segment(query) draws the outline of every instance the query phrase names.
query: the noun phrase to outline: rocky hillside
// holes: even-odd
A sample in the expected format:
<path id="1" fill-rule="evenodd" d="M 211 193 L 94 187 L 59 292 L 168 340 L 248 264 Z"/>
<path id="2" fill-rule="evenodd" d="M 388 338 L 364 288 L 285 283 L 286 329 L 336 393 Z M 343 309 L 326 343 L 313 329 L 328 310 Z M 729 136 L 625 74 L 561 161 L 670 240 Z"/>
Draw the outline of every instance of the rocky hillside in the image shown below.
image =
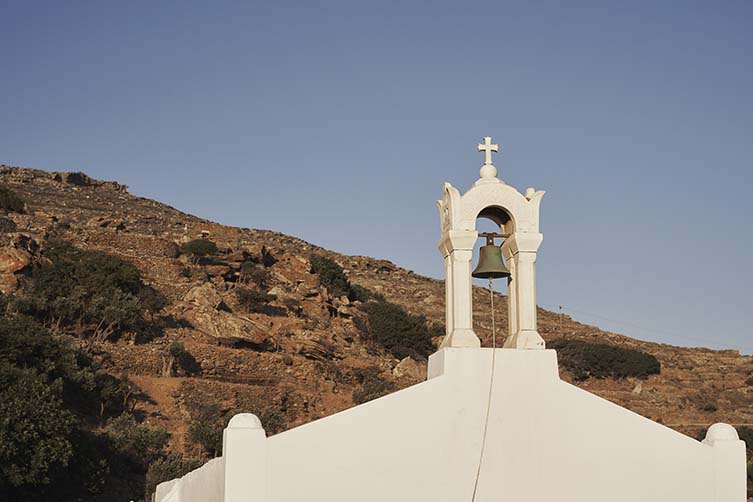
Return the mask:
<path id="1" fill-rule="evenodd" d="M 322 285 L 320 274 L 311 273 L 311 254 L 326 256 L 340 265 L 351 283 L 428 320 L 428 326 L 438 330 L 444 320 L 444 284 L 376 258 L 342 255 L 273 231 L 229 227 L 189 215 L 158 202 L 133 196 L 119 183 L 98 181 L 79 173 L 54 173 L 0 165 L 0 183 L 18 193 L 26 202 L 25 214 L 9 213 L 0 223 L 4 232 L 0 255 L 0 288 L 6 295 L 24 287 L 24 278 L 51 239 L 63 239 L 82 249 L 106 251 L 138 266 L 146 283 L 167 297 L 167 306 L 157 314 L 163 327 L 154 337 L 127 333 L 97 341 L 96 353 L 112 374 L 129 375 L 145 396 L 136 405 L 150 425 L 163 427 L 171 432 L 170 449 L 198 456 L 200 447 L 188 440 L 187 432 L 192 419 L 191 405 L 200 395 L 217 402 L 221 411 L 250 407 L 257 413 L 267 409 L 272 430 L 293 427 L 347 408 L 370 395 L 415 384 L 424 377 L 426 362 L 419 355 L 398 358 L 364 334 L 364 302 L 339 295 Z M 753 424 L 753 359 L 736 351 L 678 347 L 640 341 L 585 325 L 555 313 L 539 310 L 539 330 L 545 339 L 583 340 L 636 349 L 657 357 L 662 371 L 647 378 L 588 378 L 574 383 L 607 399 L 694 437 L 707 425 L 719 421 L 737 424 Z M 491 345 L 487 290 L 474 290 L 476 330 L 485 345 Z M 203 259 L 185 252 L 184 244 L 199 237 L 214 242 L 218 250 Z M 169 368 L 170 346 L 180 340 L 192 361 L 193 368 Z M 257 289 L 263 284 L 263 308 L 251 308 L 238 289 Z M 506 303 L 499 297 L 498 326 L 506 327 Z M 243 265 L 251 261 L 263 272 L 249 278 Z M 563 379 L 574 380 L 563 366 Z M 376 389 L 365 388 L 377 381 Z"/>

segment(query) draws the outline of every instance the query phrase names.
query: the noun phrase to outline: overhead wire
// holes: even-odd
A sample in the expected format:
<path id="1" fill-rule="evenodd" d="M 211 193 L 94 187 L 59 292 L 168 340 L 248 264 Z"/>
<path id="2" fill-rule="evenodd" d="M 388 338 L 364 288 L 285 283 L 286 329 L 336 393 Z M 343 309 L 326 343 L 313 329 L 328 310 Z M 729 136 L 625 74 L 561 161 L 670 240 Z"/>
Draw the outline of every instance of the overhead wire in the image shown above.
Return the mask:
<path id="1" fill-rule="evenodd" d="M 642 326 L 630 321 L 619 320 L 605 316 L 561 305 L 556 305 L 539 303 L 540 306 L 557 309 L 561 312 L 562 310 L 598 319 L 616 324 L 633 328 L 645 332 L 659 334 L 672 337 L 681 340 L 705 343 L 706 344 L 717 344 L 718 340 L 707 339 L 685 335 L 664 330 L 649 328 Z M 727 344 L 731 347 L 745 352 L 753 353 L 753 347 L 734 344 Z"/>
<path id="2" fill-rule="evenodd" d="M 489 386 L 487 400 L 486 413 L 482 437 L 482 441 L 477 469 L 471 501 L 475 502 L 483 459 L 485 450 L 488 427 L 489 421 L 495 369 L 496 355 L 496 331 L 494 309 L 494 298 L 493 279 L 490 277 L 488 282 L 490 294 L 490 304 L 492 331 L 492 357 Z"/>

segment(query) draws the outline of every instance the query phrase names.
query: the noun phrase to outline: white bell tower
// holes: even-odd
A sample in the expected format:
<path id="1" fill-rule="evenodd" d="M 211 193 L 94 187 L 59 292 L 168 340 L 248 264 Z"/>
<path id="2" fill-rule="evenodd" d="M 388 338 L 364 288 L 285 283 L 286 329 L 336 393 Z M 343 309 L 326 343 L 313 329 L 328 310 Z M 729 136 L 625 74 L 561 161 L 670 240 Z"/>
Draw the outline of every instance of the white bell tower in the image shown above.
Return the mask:
<path id="1" fill-rule="evenodd" d="M 471 266 L 473 249 L 478 237 L 476 222 L 478 218 L 487 218 L 499 225 L 500 233 L 509 234 L 502 246 L 502 252 L 511 275 L 508 280 L 509 336 L 504 344 L 504 348 L 531 349 L 545 349 L 545 343 L 537 331 L 535 270 L 536 254 L 543 238 L 539 230 L 539 208 L 544 192 L 528 188 L 524 195 L 497 178 L 497 170 L 492 161 L 492 152 L 498 152 L 498 145 L 492 144 L 490 137 L 484 137 L 483 142 L 477 148 L 485 153 L 485 161 L 480 170 L 480 177 L 463 196 L 449 183 L 445 182 L 443 198 L 437 202 L 440 213 L 441 235 L 438 247 L 445 260 L 446 310 L 446 335 L 440 347 L 480 347 L 480 340 L 473 330 Z"/>

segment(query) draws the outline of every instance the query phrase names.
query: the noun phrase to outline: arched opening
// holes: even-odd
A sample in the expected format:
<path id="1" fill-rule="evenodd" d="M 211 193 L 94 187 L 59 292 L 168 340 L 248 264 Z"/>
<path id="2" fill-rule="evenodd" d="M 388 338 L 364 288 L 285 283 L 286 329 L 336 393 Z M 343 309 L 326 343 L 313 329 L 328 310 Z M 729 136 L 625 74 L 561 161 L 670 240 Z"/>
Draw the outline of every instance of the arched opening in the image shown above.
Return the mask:
<path id="1" fill-rule="evenodd" d="M 479 279 L 473 278 L 473 285 L 488 290 L 481 294 L 477 290 L 474 294 L 474 330 L 482 341 L 482 346 L 492 346 L 492 305 L 490 295 L 488 291 L 489 283 L 488 279 Z M 509 234 L 514 231 L 514 223 L 512 217 L 505 209 L 499 206 L 490 206 L 483 209 L 478 213 L 475 223 L 475 228 L 478 233 Z M 507 336 L 507 300 L 500 295 L 508 295 L 508 280 L 502 278 L 493 280 L 494 298 L 494 326 L 496 333 L 496 346 L 501 346 Z M 486 244 L 486 239 L 480 236 L 474 247 L 472 262 L 472 271 L 478 265 L 480 248 Z M 501 246 L 503 239 L 495 238 L 493 243 L 497 246 Z"/>
<path id="2" fill-rule="evenodd" d="M 499 227 L 498 233 L 514 233 L 514 220 L 507 210 L 499 206 L 488 206 L 479 212 L 476 219 L 477 225 L 477 231 L 478 229 L 479 219 L 484 220 L 490 220 Z M 478 230 L 482 232 L 486 230 Z"/>

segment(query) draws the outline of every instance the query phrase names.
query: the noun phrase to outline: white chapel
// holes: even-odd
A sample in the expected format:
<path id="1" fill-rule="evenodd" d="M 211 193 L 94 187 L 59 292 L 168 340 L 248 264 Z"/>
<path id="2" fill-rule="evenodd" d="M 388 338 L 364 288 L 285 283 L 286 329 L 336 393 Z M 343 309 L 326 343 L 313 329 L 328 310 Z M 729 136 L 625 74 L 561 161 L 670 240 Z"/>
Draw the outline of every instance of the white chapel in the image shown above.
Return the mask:
<path id="1" fill-rule="evenodd" d="M 491 156 L 498 148 L 487 136 L 477 148 L 486 155 L 479 178 L 464 195 L 447 182 L 438 204 L 441 227 L 439 249 L 444 259 L 446 278 L 446 336 L 438 351 L 430 356 L 425 382 L 267 438 L 259 418 L 248 413 L 234 416 L 224 434 L 223 455 L 183 477 L 158 485 L 155 497 L 156 502 L 559 502 L 746 502 L 745 446 L 731 425 L 714 423 L 700 442 L 560 380 L 555 350 L 548 350 L 536 327 L 536 255 L 543 238 L 539 230 L 539 210 L 544 192 L 528 188 L 523 194 L 499 178 Z M 479 236 L 476 224 L 479 217 L 490 219 L 500 228 L 498 233 L 484 234 L 490 246 L 496 236 L 504 239 L 501 250 L 507 265 L 509 335 L 501 348 L 482 346 L 472 327 L 472 272 L 472 253 Z"/>

